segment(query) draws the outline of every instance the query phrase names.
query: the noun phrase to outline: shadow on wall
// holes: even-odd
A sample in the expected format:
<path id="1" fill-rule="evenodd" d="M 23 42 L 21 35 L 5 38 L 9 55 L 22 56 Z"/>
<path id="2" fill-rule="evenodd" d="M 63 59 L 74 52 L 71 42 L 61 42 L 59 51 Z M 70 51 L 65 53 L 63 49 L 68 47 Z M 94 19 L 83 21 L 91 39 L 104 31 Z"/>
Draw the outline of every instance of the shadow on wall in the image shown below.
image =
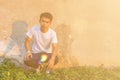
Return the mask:
<path id="1" fill-rule="evenodd" d="M 60 58 L 59 56 L 60 60 L 60 64 L 64 64 L 64 66 L 78 66 L 79 65 L 76 58 L 74 58 L 76 57 L 72 55 L 72 50 L 71 46 L 73 41 L 73 38 L 71 34 L 71 27 L 65 24 L 61 24 L 59 25 L 55 28 L 55 32 L 56 31 L 59 43 L 58 42 L 59 50 L 59 54 Z"/>
<path id="2" fill-rule="evenodd" d="M 27 23 L 23 21 L 15 21 L 12 25 L 12 34 L 11 34 L 9 42 L 4 52 L 4 54 L 5 54 L 9 53 L 12 48 L 13 48 L 16 43 L 18 47 L 21 54 L 22 56 L 25 52 L 24 46 L 24 42 L 26 35 L 26 33 Z"/>

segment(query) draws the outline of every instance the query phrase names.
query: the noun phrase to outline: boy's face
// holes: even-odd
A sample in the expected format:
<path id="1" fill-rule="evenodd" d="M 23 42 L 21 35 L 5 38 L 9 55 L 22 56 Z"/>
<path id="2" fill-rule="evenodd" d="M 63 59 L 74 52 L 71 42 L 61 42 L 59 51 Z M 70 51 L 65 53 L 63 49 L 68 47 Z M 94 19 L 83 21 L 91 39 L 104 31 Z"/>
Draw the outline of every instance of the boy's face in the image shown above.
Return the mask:
<path id="1" fill-rule="evenodd" d="M 40 24 L 42 28 L 49 28 L 49 27 L 51 24 L 51 20 L 49 18 L 43 17 L 40 19 Z"/>

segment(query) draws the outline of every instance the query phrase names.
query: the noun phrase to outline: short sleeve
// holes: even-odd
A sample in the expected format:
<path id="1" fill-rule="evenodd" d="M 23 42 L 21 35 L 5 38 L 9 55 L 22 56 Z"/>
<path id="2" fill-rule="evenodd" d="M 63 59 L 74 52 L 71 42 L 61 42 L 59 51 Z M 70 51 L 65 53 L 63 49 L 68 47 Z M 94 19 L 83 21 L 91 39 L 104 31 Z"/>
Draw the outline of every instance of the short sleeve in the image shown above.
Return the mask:
<path id="1" fill-rule="evenodd" d="M 56 32 L 53 32 L 52 39 L 52 43 L 58 43 L 57 36 L 56 37 Z"/>
<path id="2" fill-rule="evenodd" d="M 26 34 L 28 37 L 32 39 L 33 32 L 33 28 L 29 30 Z"/>

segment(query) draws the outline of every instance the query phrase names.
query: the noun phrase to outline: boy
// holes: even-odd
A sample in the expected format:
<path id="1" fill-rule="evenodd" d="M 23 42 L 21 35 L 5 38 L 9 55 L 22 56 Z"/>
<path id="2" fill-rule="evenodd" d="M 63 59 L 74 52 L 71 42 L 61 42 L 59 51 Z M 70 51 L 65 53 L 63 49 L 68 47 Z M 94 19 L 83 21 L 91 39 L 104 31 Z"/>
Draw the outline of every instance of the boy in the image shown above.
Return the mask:
<path id="1" fill-rule="evenodd" d="M 58 49 L 57 44 L 58 43 L 55 31 L 53 31 L 50 27 L 50 26 L 52 22 L 53 17 L 51 13 L 47 12 L 42 13 L 40 16 L 40 18 L 39 23 L 40 21 L 40 26 L 36 26 L 32 27 L 33 28 L 26 33 L 27 37 L 25 41 L 25 46 L 26 50 L 25 61 L 24 59 L 25 64 L 34 68 L 38 69 L 40 68 L 40 64 L 44 62 L 48 63 L 47 64 L 47 70 L 51 70 L 56 62 L 57 62 L 57 53 Z M 43 56 L 41 55 L 45 55 L 47 59 L 46 60 L 42 62 L 41 58 L 39 58 Z M 30 46 L 30 42 L 32 41 L 32 46 Z M 52 45 L 52 50 L 50 50 L 50 48 Z"/>

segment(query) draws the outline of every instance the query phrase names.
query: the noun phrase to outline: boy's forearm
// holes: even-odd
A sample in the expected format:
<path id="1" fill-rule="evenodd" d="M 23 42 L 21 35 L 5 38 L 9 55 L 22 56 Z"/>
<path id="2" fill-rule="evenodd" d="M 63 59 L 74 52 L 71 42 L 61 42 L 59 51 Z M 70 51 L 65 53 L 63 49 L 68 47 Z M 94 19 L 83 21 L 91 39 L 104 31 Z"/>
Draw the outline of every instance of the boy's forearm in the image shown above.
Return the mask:
<path id="1" fill-rule="evenodd" d="M 26 39 L 25 42 L 25 47 L 26 51 L 30 51 L 30 40 Z"/>
<path id="2" fill-rule="evenodd" d="M 54 48 L 53 46 L 52 54 L 52 58 L 55 58 L 57 56 L 58 48 L 56 45 Z"/>

